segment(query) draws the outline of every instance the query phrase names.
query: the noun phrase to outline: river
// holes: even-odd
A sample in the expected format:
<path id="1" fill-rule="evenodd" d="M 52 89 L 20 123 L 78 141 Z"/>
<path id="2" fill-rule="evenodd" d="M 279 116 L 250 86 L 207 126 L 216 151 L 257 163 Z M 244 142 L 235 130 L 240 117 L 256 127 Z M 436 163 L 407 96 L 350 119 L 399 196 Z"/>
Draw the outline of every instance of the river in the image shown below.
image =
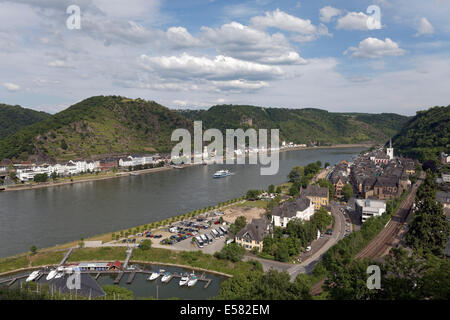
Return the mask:
<path id="1" fill-rule="evenodd" d="M 0 258 L 27 251 L 33 244 L 39 248 L 61 244 L 104 233 L 115 231 L 161 220 L 242 196 L 250 189 L 265 189 L 271 184 L 279 184 L 285 182 L 289 172 L 295 165 L 304 165 L 319 160 L 323 163 L 328 162 L 332 165 L 342 160 L 349 160 L 366 148 L 360 147 L 344 148 L 313 149 L 289 151 L 280 153 L 280 170 L 275 176 L 260 176 L 260 165 L 226 165 L 194 166 L 179 170 L 166 171 L 149 174 L 46 188 L 0 193 Z M 224 168 L 229 169 L 235 175 L 222 179 L 212 179 L 214 172 Z"/>

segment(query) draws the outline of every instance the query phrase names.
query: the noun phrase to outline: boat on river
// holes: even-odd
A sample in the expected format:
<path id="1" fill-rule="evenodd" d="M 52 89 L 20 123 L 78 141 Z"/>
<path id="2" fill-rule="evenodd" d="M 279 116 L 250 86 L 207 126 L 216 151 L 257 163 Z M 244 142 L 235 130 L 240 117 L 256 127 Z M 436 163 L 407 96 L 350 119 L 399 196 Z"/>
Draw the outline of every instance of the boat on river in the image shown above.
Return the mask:
<path id="1" fill-rule="evenodd" d="M 213 178 L 222 178 L 227 177 L 232 175 L 232 173 L 228 170 L 219 170 L 221 171 L 217 171 L 213 176 Z"/>

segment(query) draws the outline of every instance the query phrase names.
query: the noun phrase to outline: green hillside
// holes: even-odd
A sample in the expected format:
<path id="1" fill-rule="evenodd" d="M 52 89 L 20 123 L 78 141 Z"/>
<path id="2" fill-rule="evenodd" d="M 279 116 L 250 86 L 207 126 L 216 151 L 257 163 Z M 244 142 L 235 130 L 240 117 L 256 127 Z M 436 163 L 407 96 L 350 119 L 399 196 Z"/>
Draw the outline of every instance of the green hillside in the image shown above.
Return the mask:
<path id="1" fill-rule="evenodd" d="M 15 106 L 3 104 L 0 104 L 0 139 L 3 139 L 10 135 L 27 126 L 46 119 L 52 115 L 44 112 L 40 112 L 22 107 L 17 105 Z"/>
<path id="2" fill-rule="evenodd" d="M 222 130 L 239 128 L 272 129 L 280 129 L 281 140 L 307 144 L 316 143 L 323 145 L 371 142 L 385 142 L 407 121 L 408 117 L 392 114 L 371 114 L 333 113 L 316 109 L 289 109 L 223 105 L 200 111 L 173 111 L 152 101 L 135 100 L 117 96 L 97 96 L 82 101 L 63 111 L 22 129 L 0 141 L 0 159 L 4 158 L 41 161 L 46 160 L 63 160 L 96 157 L 128 153 L 161 152 L 169 152 L 175 143 L 170 142 L 171 133 L 178 128 L 192 129 L 193 120 L 203 120 L 203 129 L 216 128 Z"/>
<path id="3" fill-rule="evenodd" d="M 436 160 L 441 152 L 449 152 L 450 138 L 450 106 L 445 107 L 434 107 L 428 110 L 417 112 L 416 116 L 409 120 L 400 132 L 393 138 L 393 145 L 399 153 L 422 160 L 427 160 L 431 159 Z"/>
<path id="4" fill-rule="evenodd" d="M 283 140 L 307 144 L 317 142 L 322 145 L 370 142 L 384 142 L 394 135 L 407 121 L 409 117 L 393 114 L 375 114 L 331 113 L 327 111 L 316 109 L 298 109 L 264 108 L 251 106 L 222 105 L 213 107 L 208 110 L 193 111 L 185 110 L 179 112 L 190 120 L 202 120 L 205 128 L 217 128 L 223 131 L 228 128 L 250 128 L 248 119 L 251 119 L 253 128 L 280 128 L 280 138 Z"/>
<path id="5" fill-rule="evenodd" d="M 3 140 L 0 140 L 0 158 L 44 160 L 54 159 L 63 160 L 123 153 L 153 152 L 157 151 L 162 152 L 169 151 L 173 145 L 170 141 L 172 131 L 177 128 L 191 128 L 190 122 L 175 112 L 152 101 L 146 101 L 139 99 L 134 100 L 116 96 L 97 96 L 84 100 L 45 120 L 25 128 Z"/>

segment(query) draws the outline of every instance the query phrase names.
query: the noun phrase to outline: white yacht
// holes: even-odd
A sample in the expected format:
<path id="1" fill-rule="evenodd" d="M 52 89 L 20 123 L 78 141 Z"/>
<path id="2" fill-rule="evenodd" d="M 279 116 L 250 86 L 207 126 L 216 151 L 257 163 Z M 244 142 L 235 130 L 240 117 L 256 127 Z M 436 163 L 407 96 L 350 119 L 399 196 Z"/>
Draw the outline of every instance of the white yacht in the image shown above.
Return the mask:
<path id="1" fill-rule="evenodd" d="M 165 283 L 169 282 L 171 278 L 171 274 L 170 272 L 166 272 L 162 278 L 161 280 L 164 284 Z"/>
<path id="2" fill-rule="evenodd" d="M 59 272 L 55 275 L 54 279 L 58 279 L 64 276 L 64 273 L 63 272 Z"/>
<path id="3" fill-rule="evenodd" d="M 40 273 L 41 274 L 39 270 L 35 271 L 34 271 L 27 277 L 26 282 L 34 281 L 35 279 L 39 277 Z"/>
<path id="4" fill-rule="evenodd" d="M 231 172 L 228 170 L 219 170 L 221 171 L 217 171 L 213 176 L 213 178 L 221 178 L 226 177 L 231 175 Z"/>
<path id="5" fill-rule="evenodd" d="M 187 285 L 190 279 L 189 278 L 188 274 L 184 274 L 180 280 L 179 285 L 182 286 Z"/>
<path id="6" fill-rule="evenodd" d="M 46 279 L 48 281 L 54 279 L 57 274 L 57 270 L 55 269 L 53 270 L 51 270 L 47 276 Z"/>
<path id="7" fill-rule="evenodd" d="M 151 281 L 155 280 L 161 276 L 162 273 L 163 275 L 164 271 L 165 270 L 161 270 L 159 271 L 155 271 L 150 275 L 151 276 L 147 279 Z"/>
<path id="8" fill-rule="evenodd" d="M 197 276 L 193 273 L 192 273 L 189 280 L 187 284 L 188 287 L 192 287 L 196 284 L 198 280 Z"/>

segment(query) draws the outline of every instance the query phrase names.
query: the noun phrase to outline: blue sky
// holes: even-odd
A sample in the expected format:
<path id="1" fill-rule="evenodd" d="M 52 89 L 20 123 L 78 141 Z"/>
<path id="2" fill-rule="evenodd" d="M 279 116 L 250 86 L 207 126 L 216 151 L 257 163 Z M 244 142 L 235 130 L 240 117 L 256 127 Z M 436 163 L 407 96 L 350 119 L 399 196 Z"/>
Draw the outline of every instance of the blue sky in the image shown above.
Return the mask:
<path id="1" fill-rule="evenodd" d="M 450 0 L 419 1 L 415 0 L 327 1 L 297 0 L 279 1 L 195 0 L 189 1 L 165 0 L 0 0 L 0 102 L 14 104 L 54 113 L 90 96 L 113 94 L 156 101 L 171 108 L 206 108 L 216 104 L 251 104 L 260 106 L 293 108 L 314 107 L 336 112 L 393 112 L 410 115 L 433 105 L 449 105 L 450 47 Z M 66 8 L 76 4 L 81 10 L 81 29 L 68 30 Z M 373 20 L 367 9 L 372 4 L 380 9 L 381 21 Z M 376 28 L 368 28 L 368 20 L 375 23 Z"/>

